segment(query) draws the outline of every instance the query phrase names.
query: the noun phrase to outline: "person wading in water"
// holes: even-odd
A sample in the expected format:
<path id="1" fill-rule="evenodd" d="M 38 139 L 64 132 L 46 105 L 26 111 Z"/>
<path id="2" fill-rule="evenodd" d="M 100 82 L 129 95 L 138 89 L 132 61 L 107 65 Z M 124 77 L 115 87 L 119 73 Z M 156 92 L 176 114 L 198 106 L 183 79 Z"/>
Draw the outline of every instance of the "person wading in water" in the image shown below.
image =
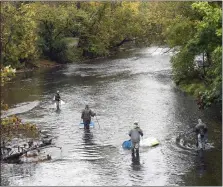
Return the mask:
<path id="1" fill-rule="evenodd" d="M 132 146 L 131 150 L 132 148 L 132 156 L 134 157 L 135 155 L 134 150 L 136 150 L 136 158 L 139 158 L 139 148 L 140 136 L 143 136 L 143 132 L 139 126 L 137 121 L 135 122 L 134 123 L 133 129 L 130 130 L 129 135 L 131 138 Z"/>
<path id="2" fill-rule="evenodd" d="M 84 129 L 89 129 L 90 128 L 91 118 L 92 117 L 96 116 L 96 112 L 95 114 L 89 107 L 89 105 L 86 105 L 84 110 L 83 110 L 81 115 L 81 119 L 83 119 L 84 127 Z"/>
<path id="3" fill-rule="evenodd" d="M 56 107 L 58 111 L 59 109 L 59 105 L 61 98 L 59 94 L 59 91 L 57 91 L 57 93 L 55 95 L 54 99 L 56 103 Z"/>

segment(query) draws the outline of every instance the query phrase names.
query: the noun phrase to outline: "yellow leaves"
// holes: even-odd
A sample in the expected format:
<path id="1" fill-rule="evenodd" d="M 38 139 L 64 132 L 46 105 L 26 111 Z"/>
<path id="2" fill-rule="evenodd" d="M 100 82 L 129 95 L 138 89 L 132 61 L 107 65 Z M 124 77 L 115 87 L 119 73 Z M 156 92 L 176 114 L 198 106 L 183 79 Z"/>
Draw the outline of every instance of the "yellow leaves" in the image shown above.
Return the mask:
<path id="1" fill-rule="evenodd" d="M 12 66 L 10 65 L 8 66 L 7 66 L 2 69 L 1 70 L 1 76 L 6 76 L 4 77 L 8 76 L 11 76 L 15 74 L 16 70 L 10 67 Z"/>
<path id="2" fill-rule="evenodd" d="M 127 8 L 131 11 L 136 14 L 137 13 L 139 13 L 139 10 L 140 2 L 123 2 L 122 4 L 124 8 Z"/>
<path id="3" fill-rule="evenodd" d="M 3 110 L 7 111 L 8 109 L 8 105 L 6 104 L 1 103 L 1 110 Z"/>
<path id="4" fill-rule="evenodd" d="M 18 121 L 18 118 L 15 116 L 12 117 L 12 122 L 15 123 Z"/>
<path id="5" fill-rule="evenodd" d="M 88 3 L 92 6 L 93 6 L 97 5 L 95 3 L 97 2 L 90 2 Z"/>
<path id="6" fill-rule="evenodd" d="M 12 66 L 7 66 L 1 69 L 1 86 L 3 86 L 5 82 L 9 81 L 11 77 L 15 75 L 16 70 L 12 68 L 10 67 Z M 6 106 L 5 106 L 6 108 L 8 107 Z"/>
<path id="7" fill-rule="evenodd" d="M 34 54 L 37 49 L 36 48 L 36 41 L 35 36 L 37 36 L 37 24 L 35 14 L 36 16 L 36 7 L 39 7 L 33 3 L 21 3 L 19 8 L 16 9 L 16 8 L 13 3 L 9 3 L 8 6 L 12 8 L 12 9 L 8 14 L 5 7 L 4 9 L 3 7 L 2 15 L 3 13 L 3 25 L 4 25 L 2 34 L 3 40 L 3 50 L 2 52 L 4 61 L 10 63 L 16 64 L 17 65 L 19 61 L 19 59 L 26 59 L 30 57 L 34 57 L 35 55 Z M 13 12 L 13 7 L 16 10 Z M 34 46 L 35 50 L 32 50 Z"/>
<path id="8" fill-rule="evenodd" d="M 33 138 L 33 136 L 37 136 L 38 132 L 38 128 L 33 124 L 29 122 L 23 123 L 22 123 L 21 119 L 14 115 L 10 117 L 3 118 L 1 124 L 1 132 L 3 136 L 7 134 L 8 137 L 8 134 L 11 134 L 11 136 L 20 134 L 24 134 L 26 136 L 30 136 L 30 134 Z"/>

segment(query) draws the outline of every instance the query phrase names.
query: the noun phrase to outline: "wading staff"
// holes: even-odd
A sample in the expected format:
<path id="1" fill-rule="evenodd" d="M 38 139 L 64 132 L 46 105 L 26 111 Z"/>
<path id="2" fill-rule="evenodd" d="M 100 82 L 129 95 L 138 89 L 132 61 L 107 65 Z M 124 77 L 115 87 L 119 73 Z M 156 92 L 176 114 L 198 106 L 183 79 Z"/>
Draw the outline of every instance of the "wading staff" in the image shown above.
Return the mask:
<path id="1" fill-rule="evenodd" d="M 95 116 L 98 124 L 99 126 L 100 129 L 100 125 L 98 121 L 97 116 Z"/>

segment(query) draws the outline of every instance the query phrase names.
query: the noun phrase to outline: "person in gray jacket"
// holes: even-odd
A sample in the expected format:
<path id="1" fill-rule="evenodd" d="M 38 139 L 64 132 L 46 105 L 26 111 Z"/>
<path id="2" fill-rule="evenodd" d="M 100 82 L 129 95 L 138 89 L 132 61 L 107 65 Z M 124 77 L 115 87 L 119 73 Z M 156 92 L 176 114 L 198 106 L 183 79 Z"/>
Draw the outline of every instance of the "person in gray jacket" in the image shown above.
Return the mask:
<path id="1" fill-rule="evenodd" d="M 137 120 L 135 123 L 134 121 L 134 125 L 133 129 L 130 130 L 129 135 L 131 137 L 132 147 L 132 153 L 134 156 L 134 149 L 136 149 L 136 156 L 139 156 L 139 149 L 140 135 L 143 136 L 143 132 L 139 126 Z"/>
<path id="2" fill-rule="evenodd" d="M 196 144 L 198 148 L 198 137 L 197 139 L 198 135 L 199 134 L 200 134 L 202 142 L 203 141 L 207 141 L 207 131 L 208 131 L 207 127 L 205 123 L 203 123 L 201 119 L 198 119 L 198 123 L 195 127 L 196 137 L 197 141 Z"/>
<path id="3" fill-rule="evenodd" d="M 97 116 L 96 115 L 96 113 L 95 113 L 90 109 L 88 105 L 86 105 L 84 110 L 82 112 L 81 119 L 83 119 L 84 127 L 84 129 L 89 129 L 91 121 L 91 117 Z"/>

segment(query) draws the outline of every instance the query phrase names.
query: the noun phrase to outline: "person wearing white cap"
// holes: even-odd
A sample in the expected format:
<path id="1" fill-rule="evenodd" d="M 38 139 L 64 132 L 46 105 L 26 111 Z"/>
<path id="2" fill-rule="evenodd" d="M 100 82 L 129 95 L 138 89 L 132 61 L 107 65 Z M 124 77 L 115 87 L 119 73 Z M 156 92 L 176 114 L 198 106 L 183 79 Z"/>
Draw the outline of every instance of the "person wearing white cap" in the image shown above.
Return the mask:
<path id="1" fill-rule="evenodd" d="M 136 156 L 139 157 L 139 149 L 140 135 L 143 136 L 143 132 L 139 126 L 138 123 L 138 121 L 135 121 L 133 127 L 134 128 L 130 130 L 129 135 L 131 137 L 132 147 L 132 154 L 134 157 L 134 149 L 136 149 Z"/>

